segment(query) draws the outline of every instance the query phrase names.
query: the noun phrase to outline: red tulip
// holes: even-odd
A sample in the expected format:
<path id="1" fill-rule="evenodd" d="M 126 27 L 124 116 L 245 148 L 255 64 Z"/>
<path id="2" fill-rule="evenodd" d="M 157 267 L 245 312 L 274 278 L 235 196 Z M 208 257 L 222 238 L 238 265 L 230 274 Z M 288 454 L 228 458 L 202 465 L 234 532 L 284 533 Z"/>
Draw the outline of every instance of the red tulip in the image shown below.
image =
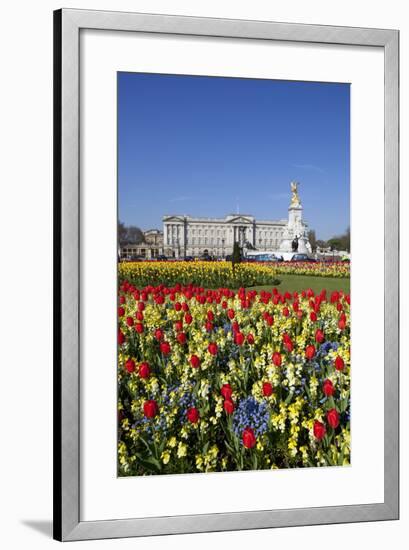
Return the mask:
<path id="1" fill-rule="evenodd" d="M 338 411 L 334 408 L 327 412 L 327 420 L 329 425 L 334 429 L 338 428 L 339 422 L 339 415 Z"/>
<path id="2" fill-rule="evenodd" d="M 248 344 L 253 345 L 255 341 L 254 338 L 254 337 L 251 333 L 247 335 L 247 340 Z"/>
<path id="3" fill-rule="evenodd" d="M 125 309 L 123 307 L 119 307 L 118 310 L 118 316 L 120 317 L 124 316 L 125 312 Z"/>
<path id="4" fill-rule="evenodd" d="M 196 355 L 192 355 L 190 359 L 190 362 L 193 368 L 197 368 L 199 367 L 201 362 L 200 363 L 200 358 Z"/>
<path id="5" fill-rule="evenodd" d="M 256 438 L 254 434 L 254 431 L 250 428 L 246 428 L 243 432 L 242 437 L 243 445 L 247 448 L 253 448 L 256 444 Z"/>
<path id="6" fill-rule="evenodd" d="M 262 386 L 263 395 L 267 397 L 272 395 L 274 391 L 272 384 L 269 382 L 264 382 Z"/>
<path id="7" fill-rule="evenodd" d="M 139 366 L 139 376 L 143 379 L 149 378 L 150 374 L 150 368 L 148 363 L 146 362 L 142 362 Z"/>
<path id="8" fill-rule="evenodd" d="M 233 413 L 235 408 L 233 401 L 230 399 L 226 399 L 223 404 L 225 412 L 229 415 Z"/>
<path id="9" fill-rule="evenodd" d="M 330 301 L 332 303 L 338 302 L 340 296 L 339 292 L 335 291 L 334 290 L 331 294 Z"/>
<path id="10" fill-rule="evenodd" d="M 210 354 L 215 356 L 216 355 L 218 351 L 218 347 L 216 343 L 211 342 L 208 346 L 208 350 Z"/>
<path id="11" fill-rule="evenodd" d="M 336 370 L 341 371 L 344 369 L 345 365 L 344 360 L 339 356 L 338 355 L 335 359 L 334 364 Z"/>
<path id="12" fill-rule="evenodd" d="M 335 391 L 335 389 L 331 380 L 327 379 L 323 381 L 322 387 L 323 393 L 328 397 L 333 395 Z"/>
<path id="13" fill-rule="evenodd" d="M 310 314 L 310 320 L 313 322 L 317 321 L 317 316 L 315 312 L 316 311 L 311 311 Z"/>
<path id="14" fill-rule="evenodd" d="M 155 338 L 157 341 L 161 341 L 163 337 L 163 331 L 159 328 L 155 330 L 154 334 Z"/>
<path id="15" fill-rule="evenodd" d="M 192 423 L 196 423 L 198 422 L 200 418 L 200 414 L 197 408 L 193 407 L 192 407 L 188 409 L 186 414 L 188 421 Z"/>
<path id="16" fill-rule="evenodd" d="M 272 360 L 274 365 L 279 367 L 280 365 L 281 367 L 282 361 L 281 354 L 278 352 L 274 352 L 272 356 Z"/>
<path id="17" fill-rule="evenodd" d="M 293 343 L 291 339 L 286 332 L 283 335 L 283 342 L 285 347 L 290 354 L 292 352 L 294 348 Z"/>
<path id="18" fill-rule="evenodd" d="M 125 363 L 125 367 L 126 369 L 129 373 L 133 373 L 135 370 L 135 364 L 134 360 L 129 358 Z"/>
<path id="19" fill-rule="evenodd" d="M 134 321 L 132 317 L 128 316 L 126 319 L 126 324 L 130 327 L 132 327 L 134 323 Z"/>
<path id="20" fill-rule="evenodd" d="M 315 353 L 315 349 L 314 345 L 309 345 L 306 347 L 305 354 L 306 358 L 309 360 L 310 360 L 314 357 Z"/>
<path id="21" fill-rule="evenodd" d="M 314 423 L 313 430 L 314 436 L 319 440 L 323 439 L 326 433 L 326 429 L 324 424 L 321 422 L 317 420 Z"/>
<path id="22" fill-rule="evenodd" d="M 227 383 L 223 385 L 220 390 L 221 395 L 223 396 L 225 400 L 227 400 L 231 399 L 232 395 L 232 388 L 230 384 Z"/>
<path id="23" fill-rule="evenodd" d="M 205 327 L 207 332 L 211 332 L 213 329 L 213 324 L 209 321 L 208 320 L 205 324 Z"/>
<path id="24" fill-rule="evenodd" d="M 346 319 L 343 317 L 341 317 L 338 322 L 338 327 L 340 330 L 344 330 L 346 326 Z"/>
<path id="25" fill-rule="evenodd" d="M 240 327 L 238 322 L 236 321 L 235 320 L 232 324 L 232 330 L 234 334 L 238 332 L 240 332 Z"/>
<path id="26" fill-rule="evenodd" d="M 184 345 L 186 343 L 187 337 L 186 339 L 186 334 L 184 332 L 180 332 L 180 334 L 179 332 L 176 338 L 179 343 L 179 344 Z"/>
<path id="27" fill-rule="evenodd" d="M 145 417 L 150 418 L 151 418 L 155 417 L 158 413 L 158 408 L 157 404 L 155 400 L 149 400 L 144 403 L 143 408 L 144 413 Z"/>
<path id="28" fill-rule="evenodd" d="M 162 341 L 160 345 L 160 351 L 161 351 L 163 355 L 167 355 L 171 352 L 171 348 L 169 343 L 166 341 Z"/>
<path id="29" fill-rule="evenodd" d="M 244 343 L 245 337 L 241 332 L 237 332 L 234 337 L 235 344 L 240 346 Z"/>
<path id="30" fill-rule="evenodd" d="M 274 317 L 269 315 L 268 314 L 265 318 L 266 322 L 268 326 L 272 326 L 274 323 Z"/>
<path id="31" fill-rule="evenodd" d="M 325 336 L 323 332 L 319 329 L 317 329 L 315 333 L 315 339 L 317 343 L 321 343 L 325 340 Z"/>

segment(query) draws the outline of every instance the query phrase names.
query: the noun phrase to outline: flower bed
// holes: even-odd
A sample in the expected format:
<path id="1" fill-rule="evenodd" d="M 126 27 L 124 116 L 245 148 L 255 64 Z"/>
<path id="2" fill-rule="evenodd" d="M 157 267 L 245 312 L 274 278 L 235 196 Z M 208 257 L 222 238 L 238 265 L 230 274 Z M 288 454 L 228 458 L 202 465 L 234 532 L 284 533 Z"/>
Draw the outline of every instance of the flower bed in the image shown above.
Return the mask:
<path id="1" fill-rule="evenodd" d="M 192 262 L 176 261 L 144 261 L 140 262 L 125 262 L 118 265 L 119 282 L 128 281 L 139 287 L 163 284 L 169 286 L 179 283 L 184 285 L 191 284 L 208 288 L 215 288 L 224 287 L 233 288 L 269 285 L 273 286 L 279 284 L 279 275 L 308 275 L 322 277 L 344 278 L 350 276 L 350 264 L 341 262 L 304 262 L 244 263 L 238 264 L 233 271 L 231 262 L 223 261 L 216 262 L 196 261 Z"/>
<path id="2" fill-rule="evenodd" d="M 350 298 L 341 292 L 315 294 L 311 289 L 298 294 L 260 291 L 205 290 L 194 285 L 150 286 L 139 288 L 124 280 L 119 287 L 118 330 L 118 471 L 120 476 L 338 465 L 350 464 Z"/>
<path id="3" fill-rule="evenodd" d="M 177 261 L 139 262 L 119 263 L 118 272 L 120 282 L 126 280 L 137 286 L 164 284 L 170 286 L 178 283 L 186 285 L 191 284 L 208 288 L 218 288 L 222 286 L 231 288 L 246 287 L 260 285 L 274 285 L 279 282 L 276 277 L 274 268 L 270 265 L 241 263 L 237 265 L 233 271 L 231 262 L 218 262 L 196 261 L 192 262 Z"/>
<path id="4" fill-rule="evenodd" d="M 347 262 L 325 262 L 320 261 L 316 262 L 285 262 L 275 263 L 274 266 L 276 274 L 284 274 L 307 275 L 322 277 L 327 277 L 342 278 L 350 276 L 350 264 Z"/>

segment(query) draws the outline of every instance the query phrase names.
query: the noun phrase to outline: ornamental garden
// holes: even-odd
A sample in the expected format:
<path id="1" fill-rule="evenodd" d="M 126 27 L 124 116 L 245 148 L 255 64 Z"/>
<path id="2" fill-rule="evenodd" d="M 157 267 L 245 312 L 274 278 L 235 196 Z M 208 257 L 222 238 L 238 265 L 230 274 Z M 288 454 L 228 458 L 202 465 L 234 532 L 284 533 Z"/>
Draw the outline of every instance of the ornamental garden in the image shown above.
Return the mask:
<path id="1" fill-rule="evenodd" d="M 229 262 L 175 262 L 119 263 L 118 269 L 118 475 L 127 476 L 349 465 L 350 461 L 350 319 L 349 264 L 329 263 L 238 264 L 234 270 Z"/>

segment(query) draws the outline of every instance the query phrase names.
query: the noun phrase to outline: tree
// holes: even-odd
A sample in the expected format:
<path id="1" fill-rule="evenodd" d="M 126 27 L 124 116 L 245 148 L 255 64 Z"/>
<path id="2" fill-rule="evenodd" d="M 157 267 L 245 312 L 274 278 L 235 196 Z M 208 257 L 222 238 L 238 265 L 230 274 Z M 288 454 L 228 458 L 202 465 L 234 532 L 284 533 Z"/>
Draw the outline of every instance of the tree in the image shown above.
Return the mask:
<path id="1" fill-rule="evenodd" d="M 342 237 L 332 237 L 332 238 L 328 240 L 328 246 L 330 247 L 331 251 L 336 250 L 342 250 L 343 248 L 343 241 Z"/>
<path id="2" fill-rule="evenodd" d="M 232 261 L 232 265 L 233 271 L 235 270 L 235 266 L 240 263 L 242 258 L 242 254 L 240 246 L 238 242 L 236 241 L 235 240 L 233 248 Z"/>
<path id="3" fill-rule="evenodd" d="M 120 245 L 124 244 L 126 243 L 127 229 L 124 223 L 120 221 L 118 223 L 118 241 Z"/>
<path id="4" fill-rule="evenodd" d="M 129 226 L 127 231 L 128 237 L 129 242 L 133 244 L 139 244 L 145 242 L 145 238 L 143 233 L 141 229 L 139 227 L 135 226 Z"/>
<path id="5" fill-rule="evenodd" d="M 350 244 L 350 228 L 349 225 L 346 231 L 345 238 L 345 251 L 346 249 L 349 253 L 351 245 Z"/>
<path id="6" fill-rule="evenodd" d="M 315 230 L 311 229 L 308 233 L 308 239 L 311 245 L 312 251 L 315 251 L 317 247 L 317 243 Z"/>
<path id="7" fill-rule="evenodd" d="M 339 235 L 335 235 L 326 241 L 320 240 L 316 240 L 316 246 L 320 248 L 330 248 L 331 251 L 350 251 L 350 228 L 348 227 L 343 234 Z"/>
<path id="8" fill-rule="evenodd" d="M 122 222 L 118 221 L 118 241 L 121 246 L 128 244 L 140 244 L 145 242 L 145 238 L 142 231 L 139 227 L 135 226 L 127 226 Z"/>
<path id="9" fill-rule="evenodd" d="M 316 243 L 316 247 L 323 249 L 328 247 L 328 243 L 326 241 L 322 240 L 317 240 Z"/>
<path id="10" fill-rule="evenodd" d="M 332 251 L 333 250 L 340 250 L 338 251 L 344 250 L 349 251 L 350 249 L 350 228 L 348 227 L 343 235 L 335 236 L 328 240 L 328 246 L 330 246 Z"/>

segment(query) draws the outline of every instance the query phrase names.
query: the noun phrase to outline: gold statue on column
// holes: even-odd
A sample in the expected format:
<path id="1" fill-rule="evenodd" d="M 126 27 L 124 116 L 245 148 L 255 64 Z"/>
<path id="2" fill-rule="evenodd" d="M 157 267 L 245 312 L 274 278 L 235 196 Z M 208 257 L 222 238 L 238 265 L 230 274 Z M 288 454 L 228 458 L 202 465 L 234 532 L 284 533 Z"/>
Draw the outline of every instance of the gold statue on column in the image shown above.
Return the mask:
<path id="1" fill-rule="evenodd" d="M 301 204 L 300 198 L 298 194 L 298 187 L 299 183 L 295 181 L 294 181 L 290 183 L 291 191 L 292 193 L 290 206 L 298 207 L 302 205 Z"/>

